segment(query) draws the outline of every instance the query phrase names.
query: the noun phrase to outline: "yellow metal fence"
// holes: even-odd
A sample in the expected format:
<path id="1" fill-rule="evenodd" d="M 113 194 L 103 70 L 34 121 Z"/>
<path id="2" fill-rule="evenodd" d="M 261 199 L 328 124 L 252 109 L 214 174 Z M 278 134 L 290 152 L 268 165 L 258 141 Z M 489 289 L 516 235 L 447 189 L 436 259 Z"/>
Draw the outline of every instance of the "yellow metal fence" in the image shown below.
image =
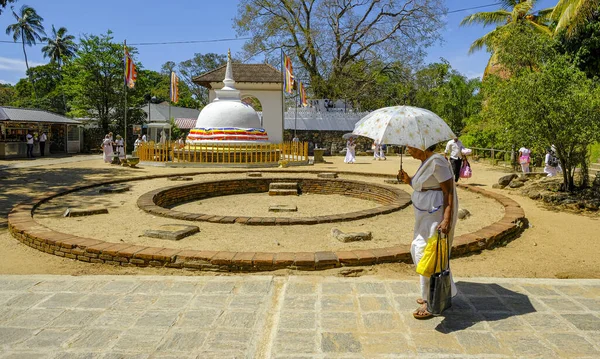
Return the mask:
<path id="1" fill-rule="evenodd" d="M 277 144 L 263 144 L 259 143 L 251 144 L 190 144 L 180 145 L 174 142 L 159 143 L 149 142 L 140 145 L 137 149 L 137 154 L 141 161 L 192 163 L 242 164 L 270 164 L 285 161 L 292 163 L 308 162 L 308 142 L 285 142 Z"/>

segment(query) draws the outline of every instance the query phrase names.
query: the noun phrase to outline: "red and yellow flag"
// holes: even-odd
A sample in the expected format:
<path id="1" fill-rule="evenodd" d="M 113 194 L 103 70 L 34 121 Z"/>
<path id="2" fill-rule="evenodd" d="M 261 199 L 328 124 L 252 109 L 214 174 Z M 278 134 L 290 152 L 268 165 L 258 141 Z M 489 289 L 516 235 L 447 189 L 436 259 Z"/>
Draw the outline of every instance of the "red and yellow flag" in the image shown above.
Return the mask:
<path id="1" fill-rule="evenodd" d="M 284 65 L 285 69 L 284 80 L 284 91 L 288 93 L 293 93 L 294 78 L 293 74 L 292 65 L 291 59 L 284 54 L 283 53 L 284 59 Z"/>
<path id="2" fill-rule="evenodd" d="M 170 83 L 170 99 L 172 103 L 177 103 L 179 99 L 179 94 L 178 87 L 179 79 L 175 72 L 171 72 Z"/>
<path id="3" fill-rule="evenodd" d="M 301 81 L 299 81 L 300 96 L 301 104 L 302 106 L 307 107 L 308 105 L 306 93 L 305 87 Z"/>
<path id="4" fill-rule="evenodd" d="M 124 47 L 125 59 L 125 83 L 129 88 L 133 88 L 135 86 L 135 82 L 137 79 L 137 70 L 135 65 L 128 52 L 126 47 Z"/>

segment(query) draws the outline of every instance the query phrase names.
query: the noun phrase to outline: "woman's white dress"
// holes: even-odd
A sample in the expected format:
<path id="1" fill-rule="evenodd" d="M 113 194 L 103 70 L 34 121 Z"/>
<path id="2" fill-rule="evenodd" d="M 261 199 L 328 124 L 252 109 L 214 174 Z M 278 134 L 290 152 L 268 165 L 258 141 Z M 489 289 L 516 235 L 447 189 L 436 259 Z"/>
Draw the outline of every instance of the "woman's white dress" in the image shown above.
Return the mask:
<path id="1" fill-rule="evenodd" d="M 547 175 L 547 177 L 551 177 L 555 176 L 560 172 L 562 172 L 562 168 L 560 167 L 560 163 L 557 167 L 553 167 L 549 165 L 550 158 L 550 154 L 548 152 L 545 157 L 544 163 L 545 163 L 544 171 Z"/>
<path id="2" fill-rule="evenodd" d="M 521 156 L 525 157 L 530 158 L 530 150 L 524 147 L 523 147 L 519 149 L 520 155 L 519 160 L 520 162 Z M 522 170 L 523 174 L 531 172 L 530 171 L 530 163 L 520 163 Z"/>
<path id="3" fill-rule="evenodd" d="M 108 163 L 112 162 L 113 151 L 112 142 L 109 138 L 105 138 L 103 141 L 103 158 L 106 163 Z"/>
<path id="4" fill-rule="evenodd" d="M 453 173 L 449 163 L 444 157 L 438 154 L 434 154 L 424 162 L 414 175 L 411 184 L 414 190 L 411 197 L 415 215 L 415 223 L 413 240 L 411 246 L 411 253 L 414 264 L 418 264 L 422 257 L 428 240 L 437 232 L 437 226 L 443 221 L 443 192 L 440 190 L 432 190 L 424 191 L 424 189 L 435 188 L 440 189 L 440 183 L 454 178 Z M 453 196 L 453 208 L 450 226 L 450 230 L 448 234 L 448 242 L 450 246 L 452 245 L 458 210 L 458 200 L 454 181 L 452 181 L 454 187 Z M 427 301 L 430 277 L 420 276 L 421 292 L 422 298 Z M 452 296 L 456 295 L 457 290 L 451 275 L 451 288 Z"/>
<path id="5" fill-rule="evenodd" d="M 116 147 L 118 152 L 119 152 L 119 158 L 124 159 L 125 157 L 124 144 L 124 140 L 122 139 L 117 139 L 115 143 L 116 143 Z"/>
<path id="6" fill-rule="evenodd" d="M 355 161 L 355 149 L 356 145 L 352 142 L 349 141 L 348 140 L 346 149 L 347 147 L 346 155 L 344 161 L 346 163 L 354 163 Z"/>

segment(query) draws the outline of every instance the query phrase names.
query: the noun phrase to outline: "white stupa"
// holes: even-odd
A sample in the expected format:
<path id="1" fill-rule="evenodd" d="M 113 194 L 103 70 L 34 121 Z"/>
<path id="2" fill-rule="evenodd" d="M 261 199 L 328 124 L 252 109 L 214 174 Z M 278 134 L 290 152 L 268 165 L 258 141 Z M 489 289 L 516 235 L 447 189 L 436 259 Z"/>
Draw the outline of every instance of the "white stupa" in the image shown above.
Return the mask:
<path id="1" fill-rule="evenodd" d="M 229 142 L 233 143 L 256 142 L 268 142 L 268 133 L 261 127 L 259 115 L 252 107 L 242 102 L 240 95 L 240 91 L 235 89 L 235 82 L 233 78 L 231 62 L 231 55 L 228 51 L 228 60 L 226 70 L 225 79 L 223 80 L 224 86 L 221 90 L 215 90 L 216 98 L 209 104 L 203 108 L 199 115 L 194 128 L 190 131 L 186 142 L 194 144 L 194 143 Z"/>

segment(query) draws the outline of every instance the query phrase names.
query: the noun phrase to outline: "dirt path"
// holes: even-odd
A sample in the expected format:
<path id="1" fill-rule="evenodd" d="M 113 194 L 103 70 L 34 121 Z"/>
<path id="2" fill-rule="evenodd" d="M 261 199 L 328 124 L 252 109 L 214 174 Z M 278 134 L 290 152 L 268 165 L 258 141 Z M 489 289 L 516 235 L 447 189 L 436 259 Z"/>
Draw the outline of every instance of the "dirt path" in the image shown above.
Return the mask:
<path id="1" fill-rule="evenodd" d="M 562 278 L 600 278 L 600 273 L 593 269 L 600 268 L 600 246 L 598 241 L 600 230 L 600 218 L 552 211 L 543 208 L 534 201 L 510 191 L 491 189 L 491 185 L 505 173 L 502 169 L 472 163 L 474 176 L 465 183 L 476 184 L 487 190 L 498 191 L 517 201 L 523 207 L 531 226 L 518 238 L 507 245 L 451 261 L 455 276 Z M 136 170 L 106 165 L 99 159 L 95 160 L 46 166 L 42 168 L 4 169 L 0 174 L 2 189 L 0 193 L 0 214 L 3 218 L 14 204 L 30 197 L 34 194 L 74 183 L 83 183 L 93 179 L 104 178 L 132 177 L 151 174 L 184 173 L 210 171 L 215 169 L 172 169 L 150 166 Z M 35 273 L 84 275 L 89 274 L 114 274 L 215 275 L 210 273 L 200 273 L 166 269 L 146 268 L 122 268 L 105 265 L 95 265 L 52 256 L 24 246 L 10 236 L 7 230 L 0 228 L 0 245 L 2 249 L 2 259 L 0 263 L 0 274 L 31 274 Z M 399 160 L 391 158 L 386 161 L 372 161 L 370 157 L 358 157 L 356 165 L 345 165 L 340 157 L 327 158 L 331 163 L 291 169 L 291 171 L 304 169 L 328 171 L 333 170 L 347 170 L 366 173 L 381 173 L 396 174 Z M 415 275 L 413 266 L 403 264 L 387 264 L 363 268 L 363 273 L 383 277 L 411 277 Z M 287 270 L 278 271 L 274 274 L 331 275 L 339 274 L 341 268 L 319 272 L 298 272 Z M 404 167 L 411 175 L 419 165 L 415 160 L 404 158 Z"/>

